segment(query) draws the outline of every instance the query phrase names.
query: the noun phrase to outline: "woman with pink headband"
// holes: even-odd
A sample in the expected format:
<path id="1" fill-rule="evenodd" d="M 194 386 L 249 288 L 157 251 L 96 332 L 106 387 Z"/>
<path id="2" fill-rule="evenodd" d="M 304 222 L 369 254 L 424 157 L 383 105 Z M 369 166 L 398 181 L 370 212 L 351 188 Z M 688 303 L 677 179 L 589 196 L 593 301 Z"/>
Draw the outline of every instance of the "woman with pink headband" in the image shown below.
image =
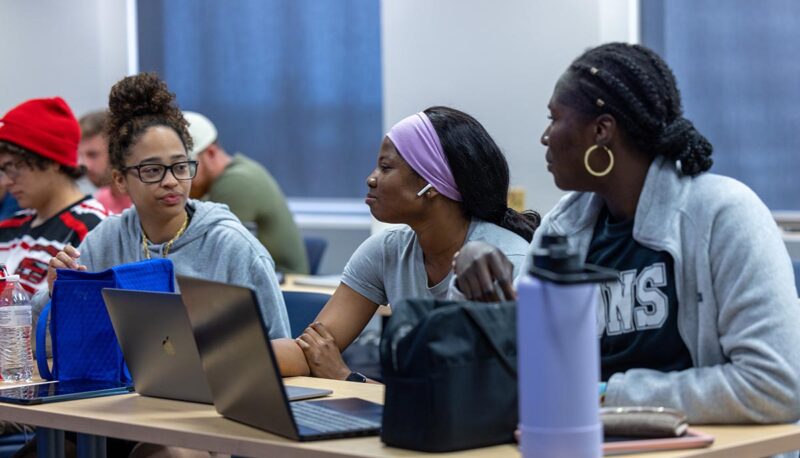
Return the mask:
<path id="1" fill-rule="evenodd" d="M 376 167 L 368 177 L 366 202 L 375 218 L 383 222 L 407 225 L 388 229 L 369 238 L 356 250 L 344 270 L 342 282 L 315 321 L 296 340 L 282 339 L 274 341 L 283 375 L 305 375 L 353 381 L 366 381 L 365 377 L 349 370 L 340 354 L 360 333 L 381 304 L 397 304 L 406 297 L 445 299 L 452 276 L 451 263 L 453 256 L 467 241 L 481 241 L 502 247 L 506 261 L 501 267 L 516 276 L 540 217 L 534 212 L 519 213 L 507 207 L 509 176 L 508 165 L 499 148 L 479 122 L 465 113 L 447 107 L 433 107 L 403 119 L 388 132 L 381 145 Z M 494 291 L 487 291 L 485 298 L 493 298 Z"/>

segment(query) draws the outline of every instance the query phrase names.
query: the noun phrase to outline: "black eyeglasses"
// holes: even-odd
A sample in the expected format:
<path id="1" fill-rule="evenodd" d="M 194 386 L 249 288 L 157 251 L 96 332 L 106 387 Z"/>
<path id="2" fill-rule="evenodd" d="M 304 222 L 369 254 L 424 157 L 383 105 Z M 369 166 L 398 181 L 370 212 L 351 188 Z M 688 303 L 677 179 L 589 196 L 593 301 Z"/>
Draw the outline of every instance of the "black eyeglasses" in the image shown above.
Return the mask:
<path id="1" fill-rule="evenodd" d="M 168 169 L 177 180 L 190 180 L 196 176 L 198 162 L 191 160 L 187 161 L 177 162 L 170 165 L 156 164 L 141 164 L 133 166 L 125 167 L 121 171 L 126 173 L 130 170 L 135 169 L 140 180 L 144 183 L 157 183 L 162 181 L 166 175 Z"/>
<path id="2" fill-rule="evenodd" d="M 0 177 L 7 177 L 12 180 L 18 178 L 20 174 L 20 169 L 22 165 L 28 165 L 24 159 L 17 159 L 19 160 L 10 161 L 0 166 Z"/>

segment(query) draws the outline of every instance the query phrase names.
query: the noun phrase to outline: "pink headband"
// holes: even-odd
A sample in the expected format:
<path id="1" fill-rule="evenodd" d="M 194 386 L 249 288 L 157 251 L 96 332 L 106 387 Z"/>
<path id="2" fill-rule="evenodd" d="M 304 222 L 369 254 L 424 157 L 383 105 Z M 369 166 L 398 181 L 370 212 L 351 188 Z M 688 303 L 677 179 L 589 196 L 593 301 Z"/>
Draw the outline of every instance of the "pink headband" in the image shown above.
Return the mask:
<path id="1" fill-rule="evenodd" d="M 419 112 L 404 119 L 394 125 L 386 135 L 393 143 L 400 154 L 413 170 L 421 176 L 440 193 L 452 200 L 460 202 L 462 199 L 442 148 L 440 140 L 428 116 L 423 112 Z"/>

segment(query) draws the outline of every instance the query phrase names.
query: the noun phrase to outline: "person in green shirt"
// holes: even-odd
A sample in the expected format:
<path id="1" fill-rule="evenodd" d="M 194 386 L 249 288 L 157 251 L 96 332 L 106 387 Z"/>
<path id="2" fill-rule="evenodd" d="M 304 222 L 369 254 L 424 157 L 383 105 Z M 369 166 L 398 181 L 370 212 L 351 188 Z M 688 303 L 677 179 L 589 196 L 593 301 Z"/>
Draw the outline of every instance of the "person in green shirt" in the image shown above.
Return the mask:
<path id="1" fill-rule="evenodd" d="M 185 115 L 194 144 L 190 157 L 199 162 L 197 173 L 192 183 L 191 197 L 227 204 L 230 209 L 267 249 L 275 261 L 275 270 L 287 273 L 309 274 L 309 267 L 304 244 L 298 228 L 288 207 L 284 196 L 277 182 L 261 164 L 239 153 L 230 156 L 218 142 L 216 128 L 208 118 L 198 113 L 186 111 Z"/>

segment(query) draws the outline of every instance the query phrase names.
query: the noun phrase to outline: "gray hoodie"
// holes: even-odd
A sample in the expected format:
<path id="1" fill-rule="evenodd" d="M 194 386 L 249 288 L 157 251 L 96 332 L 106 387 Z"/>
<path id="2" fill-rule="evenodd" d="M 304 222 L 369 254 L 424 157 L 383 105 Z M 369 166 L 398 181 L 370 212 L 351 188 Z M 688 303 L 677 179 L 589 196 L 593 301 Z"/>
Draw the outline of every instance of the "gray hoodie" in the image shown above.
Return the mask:
<path id="1" fill-rule="evenodd" d="M 769 210 L 751 190 L 737 180 L 708 173 L 691 178 L 679 175 L 671 162 L 658 158 L 651 165 L 636 209 L 633 238 L 646 247 L 669 253 L 673 258 L 678 304 L 678 330 L 691 355 L 694 368 L 667 373 L 646 369 L 633 369 L 613 375 L 608 382 L 605 401 L 608 406 L 667 406 L 685 410 L 691 423 L 768 423 L 797 421 L 800 417 L 800 312 L 791 263 L 779 230 Z M 594 193 L 569 193 L 545 217 L 533 240 L 533 246 L 538 246 L 542 235 L 552 233 L 570 236 L 570 244 L 585 258 L 603 200 Z"/>
<path id="2" fill-rule="evenodd" d="M 249 287 L 255 291 L 271 339 L 290 336 L 287 312 L 275 274 L 273 259 L 261 243 L 251 235 L 225 205 L 215 203 L 190 200 L 188 204 L 195 211 L 184 234 L 174 242 L 167 257 L 173 262 L 176 274 L 195 277 Z M 142 244 L 142 231 L 137 211 L 133 207 L 118 215 L 110 216 L 89 233 L 78 248 L 81 254 L 79 262 L 87 266 L 89 271 L 100 271 L 122 264 L 145 259 Z M 47 289 L 36 294 L 34 301 L 34 316 L 38 318 L 39 312 L 47 300 Z M 150 245 L 151 258 L 161 257 L 164 244 Z"/>

